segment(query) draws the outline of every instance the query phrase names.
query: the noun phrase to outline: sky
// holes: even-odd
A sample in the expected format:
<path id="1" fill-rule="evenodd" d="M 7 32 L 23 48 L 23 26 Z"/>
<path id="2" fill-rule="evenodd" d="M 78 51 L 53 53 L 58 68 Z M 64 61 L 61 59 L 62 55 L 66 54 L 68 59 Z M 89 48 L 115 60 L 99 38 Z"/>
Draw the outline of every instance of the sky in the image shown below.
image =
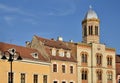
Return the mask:
<path id="1" fill-rule="evenodd" d="M 116 49 L 116 53 L 120 55 L 120 46 L 119 42 L 120 42 L 119 36 L 120 28 L 120 8 L 120 0 L 0 0 L 0 42 L 4 42 L 19 45 L 25 46 L 25 42 L 27 41 L 31 41 L 34 35 L 40 36 L 41 37 L 50 39 L 52 38 L 57 39 L 58 36 L 61 36 L 65 42 L 66 41 L 72 40 L 75 42 L 81 42 L 82 40 L 82 27 L 81 23 L 85 16 L 85 15 L 89 9 L 90 4 L 91 5 L 93 9 L 97 14 L 100 20 L 100 43 L 107 45 L 107 47 L 111 47 Z"/>

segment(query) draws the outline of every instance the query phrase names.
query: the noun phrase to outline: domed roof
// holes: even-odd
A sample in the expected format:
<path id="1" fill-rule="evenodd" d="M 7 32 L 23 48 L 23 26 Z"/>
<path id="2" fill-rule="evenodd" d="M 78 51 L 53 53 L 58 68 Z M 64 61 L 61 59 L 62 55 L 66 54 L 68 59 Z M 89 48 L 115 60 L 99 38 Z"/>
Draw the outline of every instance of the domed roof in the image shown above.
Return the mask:
<path id="1" fill-rule="evenodd" d="M 84 19 L 89 19 L 93 18 L 98 19 L 98 17 L 96 13 L 92 8 L 90 5 L 90 8 L 86 14 Z"/>

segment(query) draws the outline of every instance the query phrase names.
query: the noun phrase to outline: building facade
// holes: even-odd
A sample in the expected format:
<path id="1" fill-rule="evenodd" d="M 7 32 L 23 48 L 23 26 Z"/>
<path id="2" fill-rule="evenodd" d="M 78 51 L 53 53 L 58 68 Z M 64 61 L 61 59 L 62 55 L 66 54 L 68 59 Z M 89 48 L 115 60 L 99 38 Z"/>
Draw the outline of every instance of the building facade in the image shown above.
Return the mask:
<path id="1" fill-rule="evenodd" d="M 43 56 L 44 54 L 44 56 L 49 58 L 51 63 L 51 70 L 50 68 L 51 74 L 51 83 L 77 83 L 77 63 L 75 58 L 73 58 L 73 56 L 71 52 L 71 50 L 67 45 L 67 44 L 63 42 L 61 37 L 58 38 L 58 40 L 51 39 L 47 39 L 40 37 L 36 36 L 35 35 L 30 43 L 28 43 L 27 47 L 30 47 L 36 49 L 42 53 Z"/>
<path id="2" fill-rule="evenodd" d="M 40 52 L 39 52 L 35 49 L 28 48 L 24 47 L 11 44 L 4 43 L 0 42 L 0 58 L 3 56 L 3 53 L 12 49 L 13 49 L 20 53 L 20 55 L 22 58 L 23 59 L 19 61 L 15 59 L 12 64 L 12 70 L 13 76 L 12 74 L 13 83 L 51 83 L 50 80 L 50 64 L 49 60 L 48 60 L 42 56 Z M 10 68 L 10 62 L 8 60 L 4 60 L 0 59 L 0 78 L 0 83 L 10 83 L 10 77 L 11 79 L 10 71 L 11 73 Z M 9 55 L 6 52 L 6 54 L 7 59 Z M 15 56 L 17 56 L 16 54 Z"/>
<path id="3" fill-rule="evenodd" d="M 76 54 L 75 59 L 76 57 L 78 64 L 77 62 L 78 83 L 116 83 L 116 73 L 115 58 L 116 52 L 114 48 L 107 47 L 105 44 L 101 44 L 100 41 L 100 20 L 97 15 L 95 11 L 91 8 L 90 8 L 86 14 L 85 17 L 82 22 L 82 38 L 83 38 L 81 43 L 79 43 L 69 42 L 70 48 L 71 46 L 72 52 L 73 52 L 75 56 Z"/>

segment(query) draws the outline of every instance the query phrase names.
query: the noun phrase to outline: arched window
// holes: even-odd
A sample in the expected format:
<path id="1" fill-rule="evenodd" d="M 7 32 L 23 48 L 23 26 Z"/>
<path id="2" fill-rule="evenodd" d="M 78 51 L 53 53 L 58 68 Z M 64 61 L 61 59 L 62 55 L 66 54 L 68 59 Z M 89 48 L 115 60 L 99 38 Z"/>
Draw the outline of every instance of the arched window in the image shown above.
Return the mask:
<path id="1" fill-rule="evenodd" d="M 97 70 L 96 75 L 97 73 L 97 81 L 101 81 L 102 79 L 102 70 Z"/>
<path id="2" fill-rule="evenodd" d="M 107 66 L 112 66 L 112 56 L 108 55 L 107 58 Z"/>
<path id="3" fill-rule="evenodd" d="M 87 58 L 88 56 L 86 52 L 82 52 L 81 55 L 81 63 L 83 64 L 87 64 Z"/>
<path id="4" fill-rule="evenodd" d="M 84 36 L 87 36 L 87 28 L 85 24 L 83 31 L 84 29 L 83 33 L 84 31 Z"/>
<path id="5" fill-rule="evenodd" d="M 93 26 L 91 26 L 93 25 L 89 26 L 89 35 L 92 35 L 93 33 Z"/>
<path id="6" fill-rule="evenodd" d="M 120 79 L 119 78 L 118 83 L 120 83 Z"/>
<path id="7" fill-rule="evenodd" d="M 98 35 L 98 26 L 95 26 L 95 35 Z"/>
<path id="8" fill-rule="evenodd" d="M 88 71 L 84 69 L 83 69 L 81 73 L 81 79 L 83 80 L 87 80 L 88 79 L 87 75 L 88 77 Z"/>
<path id="9" fill-rule="evenodd" d="M 112 71 L 107 71 L 107 78 L 108 82 L 112 81 L 113 75 Z"/>
<path id="10" fill-rule="evenodd" d="M 96 63 L 98 66 L 102 65 L 102 54 L 98 53 L 96 55 Z"/>

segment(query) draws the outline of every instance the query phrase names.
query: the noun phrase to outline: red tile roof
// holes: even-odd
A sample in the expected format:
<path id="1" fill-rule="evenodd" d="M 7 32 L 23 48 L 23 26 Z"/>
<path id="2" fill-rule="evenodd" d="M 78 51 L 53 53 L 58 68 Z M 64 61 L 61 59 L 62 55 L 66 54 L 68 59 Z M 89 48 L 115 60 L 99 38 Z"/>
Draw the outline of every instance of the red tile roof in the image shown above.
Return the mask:
<path id="1" fill-rule="evenodd" d="M 12 48 L 16 49 L 16 51 L 20 53 L 20 56 L 24 59 L 36 60 L 45 61 L 49 61 L 47 59 L 42 56 L 40 52 L 39 52 L 35 49 L 25 47 L 21 46 L 19 46 L 11 44 L 0 42 L 0 51 L 2 52 L 7 51 Z M 34 57 L 30 54 L 32 53 L 38 53 L 38 59 L 32 58 Z"/>
<path id="2" fill-rule="evenodd" d="M 59 41 L 51 40 L 43 38 L 36 36 L 35 36 L 38 40 L 42 42 L 45 47 L 45 49 L 48 54 L 50 59 L 53 60 L 59 60 L 64 61 L 77 62 L 75 58 L 71 55 L 71 57 L 70 58 L 66 57 L 67 56 L 62 57 L 58 55 L 54 56 L 51 54 L 51 50 L 50 49 L 51 47 L 61 49 L 61 48 L 65 50 L 71 50 L 69 46 L 64 42 L 63 41 Z"/>
<path id="3" fill-rule="evenodd" d="M 116 55 L 116 75 L 120 75 L 120 55 Z"/>
<path id="4" fill-rule="evenodd" d="M 43 44 L 47 46 L 56 48 L 60 48 L 68 50 L 70 50 L 70 48 L 66 45 L 67 44 L 62 41 L 57 41 L 43 38 L 36 36 L 35 37 L 39 40 L 43 43 Z"/>
<path id="5" fill-rule="evenodd" d="M 120 55 L 116 55 L 116 62 L 119 63 L 120 63 Z"/>

